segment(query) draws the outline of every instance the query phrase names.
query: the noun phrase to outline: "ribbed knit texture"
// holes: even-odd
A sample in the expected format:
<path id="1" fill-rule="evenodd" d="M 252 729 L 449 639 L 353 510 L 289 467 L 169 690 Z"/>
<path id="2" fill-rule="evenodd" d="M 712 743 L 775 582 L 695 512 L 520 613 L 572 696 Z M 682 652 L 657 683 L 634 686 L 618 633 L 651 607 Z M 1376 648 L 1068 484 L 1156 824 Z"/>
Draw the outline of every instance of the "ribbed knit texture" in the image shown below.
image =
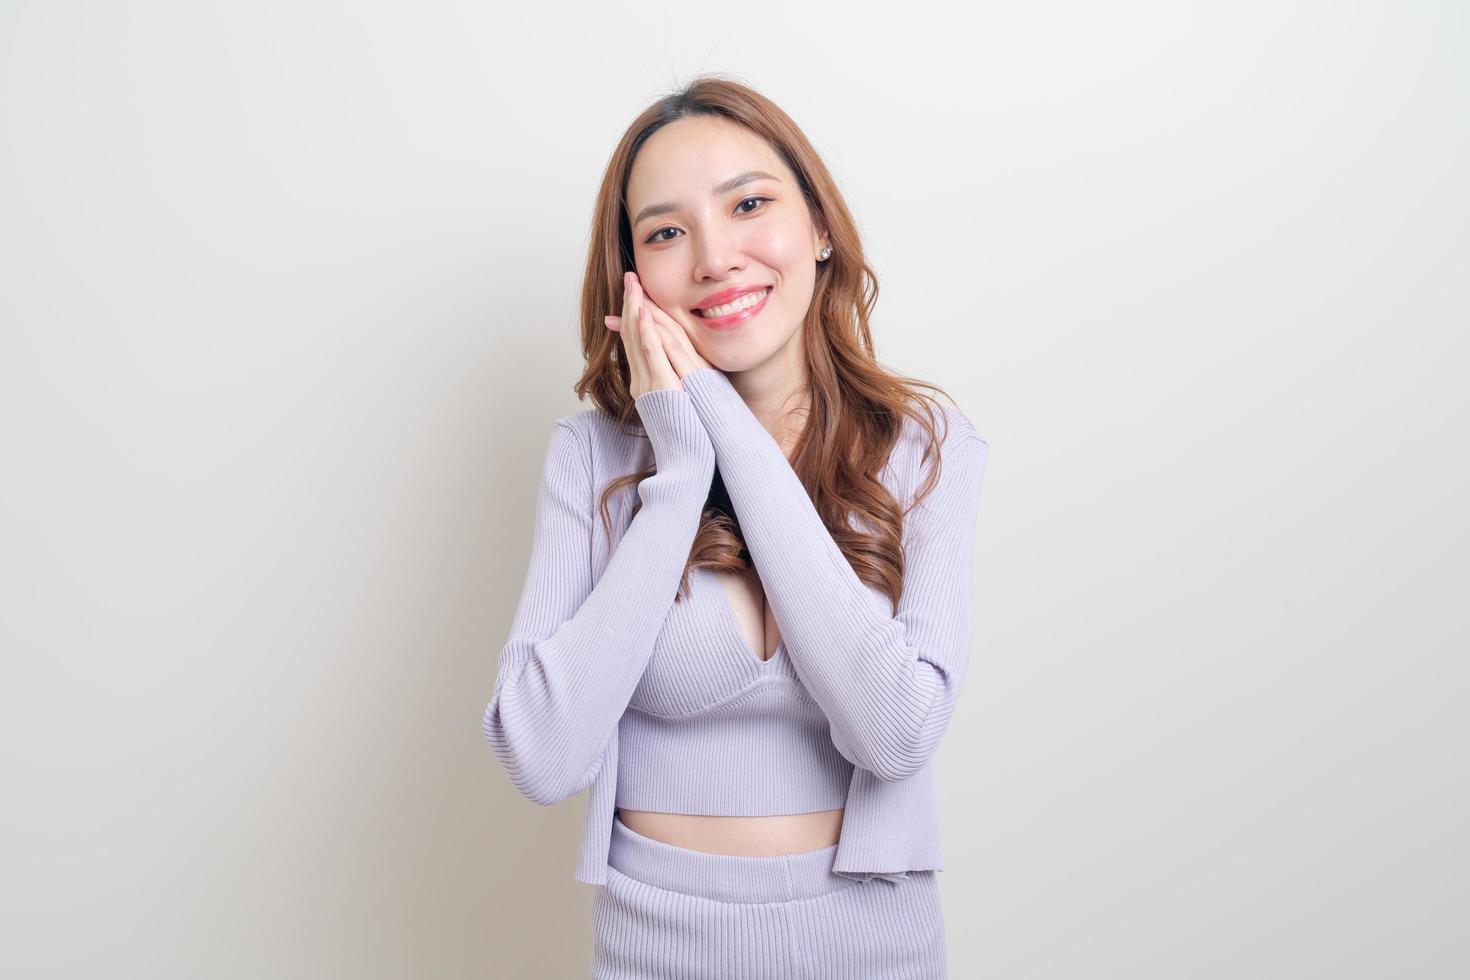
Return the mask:
<path id="1" fill-rule="evenodd" d="M 837 845 L 792 855 L 750 857 L 713 854 L 677 847 L 637 834 L 619 821 L 614 822 L 607 885 L 597 890 L 592 907 L 593 942 L 592 980 L 920 980 L 943 980 L 947 975 L 946 929 L 935 871 L 920 871 L 898 881 L 855 882 L 832 871 Z"/>
<path id="2" fill-rule="evenodd" d="M 616 801 L 618 808 L 673 813 L 752 816 L 803 813 L 842 808 L 853 768 L 832 743 L 827 720 L 797 679 L 770 675 L 753 680 L 748 690 L 687 715 L 662 718 L 631 705 L 619 726 L 620 760 Z"/>
<path id="3" fill-rule="evenodd" d="M 940 481 L 904 526 L 905 586 L 896 614 L 885 596 L 859 579 L 826 529 L 785 455 L 722 372 L 710 366 L 683 376 L 683 388 L 649 391 L 634 400 L 646 439 L 592 409 L 556 420 L 544 466 L 528 575 L 483 721 L 484 733 L 520 792 L 546 806 L 591 788 L 576 880 L 605 885 L 615 806 L 685 813 L 790 813 L 846 806 L 832 872 L 859 881 L 942 867 L 932 761 L 963 683 L 971 642 L 974 531 L 988 446 L 964 415 L 949 407 Z M 760 661 L 744 639 L 718 581 L 704 568 L 691 573 L 692 596 L 673 603 L 717 463 L 783 641 L 769 661 Z M 904 506 L 924 480 L 924 432 L 909 422 L 880 477 Z M 608 480 L 655 463 L 658 471 L 635 488 L 642 505 L 631 521 L 632 487 L 609 500 L 615 534 L 609 546 L 594 506 Z M 626 747 L 635 766 L 622 772 L 619 747 Z"/>

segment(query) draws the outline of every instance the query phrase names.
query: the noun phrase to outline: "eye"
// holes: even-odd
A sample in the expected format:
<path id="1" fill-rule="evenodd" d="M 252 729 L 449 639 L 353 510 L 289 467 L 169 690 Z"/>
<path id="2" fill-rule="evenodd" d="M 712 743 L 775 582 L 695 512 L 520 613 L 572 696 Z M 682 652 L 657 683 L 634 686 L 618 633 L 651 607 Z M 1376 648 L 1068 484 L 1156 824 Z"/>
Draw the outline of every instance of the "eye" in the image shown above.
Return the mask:
<path id="1" fill-rule="evenodd" d="M 754 196 L 743 199 L 737 207 L 737 212 L 741 205 L 751 201 L 764 202 L 768 202 L 773 199 L 765 197 Z M 749 209 L 751 210 L 741 211 L 738 213 L 749 214 L 758 209 Z"/>
<path id="2" fill-rule="evenodd" d="M 756 207 L 742 210 L 742 206 L 752 201 L 766 203 L 774 200 L 768 197 L 760 196 L 752 196 L 741 200 L 736 207 L 736 212 L 740 214 L 751 214 L 759 211 L 761 207 Z M 655 244 L 672 240 L 672 238 L 659 238 L 664 232 L 671 232 L 679 230 L 671 227 L 665 227 L 652 232 L 645 240 L 644 244 Z"/>

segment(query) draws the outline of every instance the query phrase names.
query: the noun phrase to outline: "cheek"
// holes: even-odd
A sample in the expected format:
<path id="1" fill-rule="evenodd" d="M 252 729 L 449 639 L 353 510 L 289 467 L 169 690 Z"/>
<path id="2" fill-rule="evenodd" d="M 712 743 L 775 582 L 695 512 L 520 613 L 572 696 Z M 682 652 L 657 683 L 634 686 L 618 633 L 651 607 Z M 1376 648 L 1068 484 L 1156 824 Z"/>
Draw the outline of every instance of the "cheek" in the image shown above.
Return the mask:
<path id="1" fill-rule="evenodd" d="M 778 273 L 788 282 L 801 280 L 812 275 L 809 263 L 814 260 L 810 248 L 810 233 L 806 228 L 783 225 L 762 230 L 759 241 L 752 243 L 750 253 L 768 268 Z"/>
<path id="2" fill-rule="evenodd" d="M 783 226 L 773 226 L 762 229 L 761 234 L 751 245 L 751 251 L 762 257 L 767 264 L 777 269 L 784 269 L 790 267 L 801 249 L 802 234 L 799 229 Z"/>
<path id="3" fill-rule="evenodd" d="M 668 297 L 678 295 L 674 284 L 679 280 L 677 274 L 664 263 L 656 261 L 647 261 L 638 263 L 634 270 L 637 274 L 639 282 L 645 294 L 654 304 L 667 311 L 669 307 L 666 301 Z"/>

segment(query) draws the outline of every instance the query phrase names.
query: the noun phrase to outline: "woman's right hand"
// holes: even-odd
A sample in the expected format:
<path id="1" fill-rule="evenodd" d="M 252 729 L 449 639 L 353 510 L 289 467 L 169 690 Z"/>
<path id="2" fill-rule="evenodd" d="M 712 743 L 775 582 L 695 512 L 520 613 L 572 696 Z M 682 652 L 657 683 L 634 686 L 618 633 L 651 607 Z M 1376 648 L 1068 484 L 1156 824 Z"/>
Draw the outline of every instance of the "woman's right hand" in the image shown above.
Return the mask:
<path id="1" fill-rule="evenodd" d="M 675 389 L 682 390 L 683 386 L 664 348 L 662 339 L 645 304 L 647 302 L 635 273 L 630 271 L 624 274 L 624 297 L 623 312 L 620 317 L 606 317 L 605 321 L 609 327 L 622 335 L 624 353 L 628 360 L 630 373 L 630 394 L 635 398 L 649 391 L 663 389 Z"/>

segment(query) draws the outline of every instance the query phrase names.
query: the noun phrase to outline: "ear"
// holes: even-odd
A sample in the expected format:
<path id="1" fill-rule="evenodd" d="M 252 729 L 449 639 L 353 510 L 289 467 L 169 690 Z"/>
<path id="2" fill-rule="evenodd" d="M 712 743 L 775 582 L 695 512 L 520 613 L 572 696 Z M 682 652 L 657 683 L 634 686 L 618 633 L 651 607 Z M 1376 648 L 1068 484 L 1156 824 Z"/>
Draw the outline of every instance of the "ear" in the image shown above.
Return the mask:
<path id="1" fill-rule="evenodd" d="M 822 247 L 830 246 L 830 232 L 822 215 L 812 210 L 811 214 L 813 229 L 815 250 L 820 251 Z"/>

